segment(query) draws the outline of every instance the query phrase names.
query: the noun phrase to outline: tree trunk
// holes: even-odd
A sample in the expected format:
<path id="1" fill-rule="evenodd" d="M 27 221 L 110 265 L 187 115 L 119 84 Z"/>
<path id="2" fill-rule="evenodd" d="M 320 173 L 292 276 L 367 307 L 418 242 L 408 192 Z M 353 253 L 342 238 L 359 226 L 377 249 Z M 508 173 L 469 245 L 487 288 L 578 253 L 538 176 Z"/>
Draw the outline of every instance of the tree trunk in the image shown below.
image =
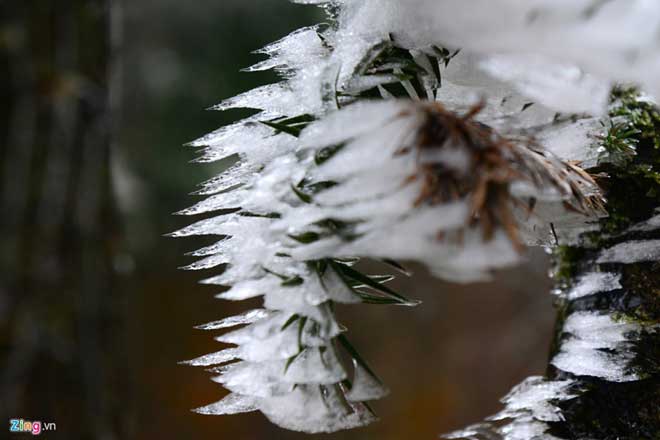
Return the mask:
<path id="1" fill-rule="evenodd" d="M 555 253 L 555 272 L 558 318 L 546 377 L 529 377 L 503 398 L 504 410 L 480 423 L 450 434 L 446 438 L 477 440 L 660 440 L 660 277 L 660 214 L 656 210 L 660 204 L 660 112 L 653 105 L 639 97 L 634 90 L 618 90 L 613 95 L 610 126 L 600 142 L 603 154 L 602 163 L 590 171 L 597 178 L 607 197 L 606 209 L 608 216 L 600 220 L 598 227 L 582 234 L 576 244 L 559 246 Z"/>
<path id="2" fill-rule="evenodd" d="M 25 0 L 2 2 L 0 37 L 0 93 L 3 99 L 0 111 L 0 197 L 2 207 L 0 253 L 0 372 L 0 414 L 4 420 L 13 417 L 57 423 L 59 431 L 81 438 L 128 439 L 130 407 L 127 397 L 129 388 L 122 318 L 124 303 L 115 267 L 121 255 L 121 230 L 112 186 L 111 167 L 115 73 L 114 64 L 116 36 L 111 25 L 117 6 L 112 0 Z"/>
<path id="3" fill-rule="evenodd" d="M 551 424 L 553 434 L 565 439 L 627 439 L 633 440 L 660 439 L 660 334 L 657 330 L 660 322 L 660 224 L 657 209 L 660 205 L 660 112 L 650 104 L 637 101 L 634 91 L 624 90 L 614 94 L 621 104 L 616 106 L 611 116 L 625 119 L 620 125 L 613 125 L 603 143 L 613 162 L 601 165 L 590 172 L 602 175 L 600 182 L 606 193 L 608 217 L 601 221 L 601 231 L 583 234 L 582 245 L 559 247 L 556 276 L 561 293 L 557 331 L 549 375 L 552 380 L 576 379 L 581 389 L 577 397 L 559 402 L 564 421 Z M 636 155 L 616 158 L 626 151 L 623 142 L 636 146 Z M 599 324 L 592 319 L 574 319 L 588 316 L 600 318 Z"/>

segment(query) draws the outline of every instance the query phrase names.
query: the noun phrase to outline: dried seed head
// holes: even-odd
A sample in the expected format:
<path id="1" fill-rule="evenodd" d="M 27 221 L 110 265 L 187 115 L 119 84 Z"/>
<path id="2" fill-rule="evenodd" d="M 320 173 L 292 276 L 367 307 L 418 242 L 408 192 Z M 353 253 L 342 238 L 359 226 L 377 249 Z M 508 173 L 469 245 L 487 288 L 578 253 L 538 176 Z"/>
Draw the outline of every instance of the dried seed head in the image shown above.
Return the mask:
<path id="1" fill-rule="evenodd" d="M 580 213 L 586 216 L 599 215 L 603 210 L 603 200 L 594 179 L 575 164 L 561 161 L 539 145 L 530 137 L 503 137 L 487 126 L 475 120 L 484 105 L 477 104 L 464 115 L 458 115 L 446 109 L 438 103 L 419 104 L 424 117 L 412 146 L 401 149 L 399 153 L 415 152 L 417 159 L 417 170 L 408 181 L 421 181 L 422 185 L 415 205 L 437 205 L 465 199 L 469 203 L 470 213 L 469 227 L 480 227 L 485 241 L 492 239 L 497 228 L 502 228 L 516 248 L 523 249 L 514 212 L 519 208 L 531 213 L 534 209 L 537 197 L 548 194 L 562 202 L 566 210 Z M 525 187 L 526 191 L 515 191 L 514 185 Z"/>

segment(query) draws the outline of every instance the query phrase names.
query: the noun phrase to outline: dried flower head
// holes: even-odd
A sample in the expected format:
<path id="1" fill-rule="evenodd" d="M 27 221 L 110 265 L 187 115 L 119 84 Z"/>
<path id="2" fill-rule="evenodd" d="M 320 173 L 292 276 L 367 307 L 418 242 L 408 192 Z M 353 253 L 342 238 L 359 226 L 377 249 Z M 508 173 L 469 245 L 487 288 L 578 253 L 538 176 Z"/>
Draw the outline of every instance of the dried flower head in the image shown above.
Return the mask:
<path id="1" fill-rule="evenodd" d="M 418 165 L 416 173 L 409 177 L 409 181 L 422 181 L 421 191 L 414 206 L 444 204 L 464 199 L 468 199 L 470 214 L 468 227 L 478 226 L 482 229 L 484 240 L 491 240 L 497 227 L 502 228 L 517 248 L 522 249 L 515 218 L 514 211 L 518 207 L 532 214 L 538 198 L 545 194 L 560 198 L 566 209 L 587 216 L 599 214 L 603 209 L 603 200 L 592 177 L 575 164 L 561 161 L 545 150 L 531 137 L 506 137 L 499 134 L 488 126 L 475 119 L 483 108 L 483 103 L 476 104 L 464 115 L 459 115 L 448 110 L 438 102 L 417 104 L 424 115 L 423 122 L 414 140 L 414 145 L 399 149 L 399 154 L 407 153 L 414 147 Z M 520 191 L 520 185 L 528 187 L 526 191 Z"/>

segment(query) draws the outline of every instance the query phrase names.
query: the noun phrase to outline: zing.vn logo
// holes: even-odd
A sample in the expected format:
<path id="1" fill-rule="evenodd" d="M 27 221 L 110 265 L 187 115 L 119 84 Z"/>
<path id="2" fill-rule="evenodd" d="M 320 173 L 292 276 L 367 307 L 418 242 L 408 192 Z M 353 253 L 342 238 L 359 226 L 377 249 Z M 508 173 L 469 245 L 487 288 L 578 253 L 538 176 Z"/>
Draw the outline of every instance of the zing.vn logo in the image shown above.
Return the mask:
<path id="1" fill-rule="evenodd" d="M 39 435 L 43 432 L 48 431 L 56 431 L 56 424 L 52 422 L 48 423 L 39 421 L 27 421 L 23 419 L 10 419 L 9 422 L 10 427 L 9 431 L 13 433 L 30 433 L 33 435 Z"/>

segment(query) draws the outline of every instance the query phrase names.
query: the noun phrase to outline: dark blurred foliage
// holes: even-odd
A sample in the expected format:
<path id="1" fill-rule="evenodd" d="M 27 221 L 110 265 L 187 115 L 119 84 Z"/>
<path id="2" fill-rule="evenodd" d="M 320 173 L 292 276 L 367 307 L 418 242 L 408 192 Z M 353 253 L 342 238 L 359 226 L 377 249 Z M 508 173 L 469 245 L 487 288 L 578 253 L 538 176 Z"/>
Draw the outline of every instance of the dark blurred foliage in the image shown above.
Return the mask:
<path id="1" fill-rule="evenodd" d="M 115 145 L 113 117 L 117 102 L 111 91 L 116 78 L 113 67 L 116 33 L 111 29 L 112 15 L 117 12 L 108 0 L 49 1 L 28 0 L 1 2 L 0 52 L 3 95 L 0 136 L 0 185 L 2 201 L 0 256 L 0 348 L 2 370 L 0 376 L 0 418 L 18 417 L 60 423 L 64 431 L 75 427 L 80 438 L 119 438 L 130 434 L 133 410 L 129 403 L 133 388 L 129 365 L 124 362 L 129 352 L 125 322 L 127 292 L 117 266 L 125 258 L 120 217 L 113 189 L 112 152 Z"/>
<path id="2" fill-rule="evenodd" d="M 209 334 L 191 328 L 258 304 L 220 302 L 212 298 L 218 289 L 196 283 L 208 274 L 175 270 L 191 261 L 183 254 L 209 243 L 203 239 L 170 239 L 162 236 L 195 220 L 171 215 L 195 202 L 194 186 L 222 169 L 222 164 L 190 164 L 195 151 L 181 145 L 248 113 L 238 111 L 221 113 L 203 110 L 227 97 L 274 80 L 273 74 L 238 72 L 261 58 L 251 52 L 301 26 L 323 19 L 315 8 L 293 5 L 283 0 L 124 1 L 121 20 L 113 23 L 114 40 L 108 39 L 109 0 L 0 0 L 0 69 L 3 105 L 0 109 L 1 220 L 0 257 L 0 410 L 0 416 L 58 422 L 58 431 L 44 436 L 67 439 L 125 439 L 156 440 L 205 438 L 250 439 L 293 439 L 306 437 L 275 428 L 259 414 L 222 417 L 200 416 L 189 409 L 218 400 L 226 393 L 203 370 L 177 365 L 178 361 L 220 349 Z M 333 439 L 383 439 L 428 438 L 483 418 L 499 408 L 497 399 L 528 374 L 544 372 L 553 318 L 544 256 L 538 252 L 523 269 L 503 273 L 492 283 L 462 286 L 439 282 L 414 265 L 415 278 L 397 280 L 398 288 L 425 302 L 414 309 L 367 305 L 339 308 L 339 317 L 349 329 L 352 340 L 392 389 L 392 395 L 374 406 L 383 420 L 363 430 L 322 436 Z"/>

